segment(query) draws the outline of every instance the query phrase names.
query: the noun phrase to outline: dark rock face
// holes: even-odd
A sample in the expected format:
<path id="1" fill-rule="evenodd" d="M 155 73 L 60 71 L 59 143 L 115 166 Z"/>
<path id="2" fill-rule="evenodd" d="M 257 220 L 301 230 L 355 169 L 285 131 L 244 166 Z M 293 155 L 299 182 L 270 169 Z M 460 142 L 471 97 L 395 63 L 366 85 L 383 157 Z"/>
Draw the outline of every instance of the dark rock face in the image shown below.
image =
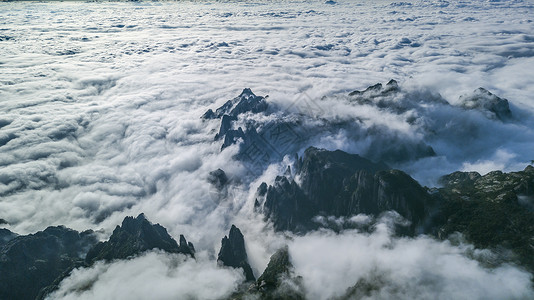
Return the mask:
<path id="1" fill-rule="evenodd" d="M 332 196 L 332 191 L 339 191 L 345 183 L 343 181 L 359 171 L 365 171 L 373 174 L 379 171 L 390 169 L 383 163 L 375 163 L 356 154 L 350 154 L 339 150 L 331 151 L 310 147 L 304 152 L 304 156 L 297 161 L 296 172 L 301 175 L 302 181 L 302 188 L 305 194 L 314 196 L 317 200 L 314 204 L 322 206 L 321 210 L 325 209 L 329 203 L 319 203 L 320 199 Z"/>
<path id="2" fill-rule="evenodd" d="M 397 81 L 392 79 L 384 87 L 380 82 L 374 85 L 369 87 L 363 91 L 359 91 L 357 90 L 350 93 L 349 92 L 349 96 L 359 97 L 364 98 L 364 97 L 368 99 L 377 97 L 390 95 L 400 91 Z"/>
<path id="3" fill-rule="evenodd" d="M 376 107 L 381 110 L 389 113 L 393 112 L 399 115 L 404 114 L 410 110 L 417 111 L 421 110 L 421 103 L 424 100 L 413 98 L 403 94 L 397 82 L 393 79 L 384 85 L 378 83 L 362 91 L 354 91 L 349 94 L 349 101 L 361 105 L 368 105 Z M 385 138 L 374 137 L 368 150 L 364 155 L 369 158 L 376 160 L 381 160 L 391 162 L 407 161 L 436 155 L 434 149 L 423 141 L 408 141 L 400 139 L 396 135 L 389 136 L 385 133 Z M 448 105 L 447 101 L 441 98 L 432 99 L 424 97 L 425 101 L 435 102 L 444 105 Z M 405 121 L 412 124 L 417 122 L 418 115 L 414 115 Z"/>
<path id="4" fill-rule="evenodd" d="M 244 238 L 240 230 L 236 226 L 232 225 L 228 237 L 226 236 L 222 239 L 221 248 L 219 252 L 217 261 L 223 264 L 223 265 L 235 268 L 242 268 L 244 272 L 247 281 L 254 281 L 255 279 L 251 268 L 249 264 L 245 247 Z"/>
<path id="5" fill-rule="evenodd" d="M 91 263 L 98 260 L 103 260 L 124 259 L 148 250 L 155 249 L 160 249 L 170 253 L 182 253 L 194 257 L 194 248 L 192 244 L 187 242 L 183 235 L 180 235 L 180 245 L 168 234 L 166 229 L 158 224 L 152 224 L 145 218 L 144 214 L 140 214 L 137 218 L 126 217 L 123 221 L 121 226 L 117 226 L 107 242 L 100 242 L 89 250 L 86 257 L 86 262 Z"/>
<path id="6" fill-rule="evenodd" d="M 140 214 L 137 218 L 127 217 L 122 221 L 122 226 L 117 226 L 109 240 L 106 242 L 101 242 L 94 244 L 91 248 L 84 249 L 83 253 L 86 253 L 85 260 L 80 261 L 77 265 L 65 268 L 59 276 L 56 276 L 52 283 L 42 289 L 37 298 L 38 299 L 45 299 L 47 295 L 51 293 L 57 289 L 62 280 L 69 276 L 71 271 L 76 267 L 90 267 L 95 261 L 102 260 L 126 259 L 152 249 L 160 249 L 172 253 L 182 253 L 194 257 L 195 250 L 192 243 L 188 243 L 183 235 L 180 235 L 179 244 L 171 237 L 167 233 L 166 229 L 158 224 L 152 224 L 145 218 L 144 214 Z"/>
<path id="7" fill-rule="evenodd" d="M 216 117 L 216 116 L 212 109 L 207 109 L 209 110 L 205 112 L 201 117 L 203 119 L 215 119 Z"/>
<path id="8" fill-rule="evenodd" d="M 234 132 L 236 131 L 231 129 L 234 121 L 237 121 L 237 119 L 238 118 L 227 115 L 223 115 L 221 121 L 221 123 L 219 131 L 216 135 L 215 138 L 217 140 L 221 138 L 226 136 L 229 131 Z M 223 147 L 226 147 L 230 145 L 227 145 Z"/>
<path id="9" fill-rule="evenodd" d="M 267 114 L 268 105 L 265 97 L 255 95 L 250 89 L 246 88 L 242 92 L 238 97 L 228 101 L 214 112 L 210 109 L 201 117 L 204 119 L 221 119 L 219 131 L 215 136 L 215 140 L 223 140 L 221 150 L 226 148 L 241 141 L 239 154 L 237 158 L 247 164 L 251 171 L 260 171 L 262 167 L 271 162 L 279 160 L 286 154 L 290 152 L 296 152 L 301 138 L 301 135 L 296 131 L 297 127 L 293 121 L 289 122 L 280 120 L 274 120 L 261 124 L 249 118 L 246 114 Z M 236 124 L 238 117 L 244 118 L 244 125 L 237 127 Z"/>
<path id="10" fill-rule="evenodd" d="M 1 228 L 0 231 L 0 247 L 1 247 L 11 240 L 18 236 L 16 233 L 14 233 L 7 229 Z"/>
<path id="11" fill-rule="evenodd" d="M 220 128 L 214 139 L 222 141 L 221 150 L 239 142 L 239 152 L 236 158 L 247 164 L 248 170 L 261 172 L 264 167 L 270 163 L 281 160 L 284 155 L 295 153 L 300 151 L 302 147 L 308 146 L 307 142 L 321 135 L 332 135 L 349 132 L 352 139 L 367 139 L 371 141 L 365 155 L 373 159 L 391 162 L 407 161 L 424 157 L 435 155 L 434 149 L 422 141 L 406 138 L 384 127 L 377 126 L 371 130 L 361 128 L 362 120 L 328 120 L 310 116 L 303 113 L 309 110 L 310 105 L 316 107 L 320 100 L 312 101 L 304 100 L 304 105 L 299 104 L 299 100 L 289 106 L 294 110 L 273 105 L 267 105 L 266 98 L 254 95 L 250 89 L 246 89 L 237 97 L 229 101 L 214 111 L 210 109 L 201 118 L 206 119 L 220 119 Z M 384 86 L 380 84 L 370 87 L 364 91 L 358 91 L 351 93 L 351 100 L 359 104 L 369 104 L 376 105 L 382 109 L 393 110 L 403 113 L 413 108 L 414 104 L 404 101 L 400 102 L 393 98 L 400 93 L 400 89 L 396 81 L 392 80 Z"/>
<path id="12" fill-rule="evenodd" d="M 169 236 L 165 228 L 157 224 L 153 225 L 141 213 L 137 218 L 127 217 L 123 220 L 122 226 L 117 226 L 108 242 L 98 242 L 94 233 L 90 230 L 81 233 L 63 226 L 49 227 L 43 231 L 28 235 L 20 236 L 6 229 L 0 229 L 0 299 L 43 299 L 50 293 L 56 290 L 61 280 L 67 277 L 74 268 L 81 267 L 87 267 L 98 260 L 124 259 L 150 249 L 159 249 L 173 253 L 182 253 L 194 257 L 195 250 L 192 244 L 187 242 L 183 235 L 181 235 L 179 244 Z"/>
<path id="13" fill-rule="evenodd" d="M 390 80 L 385 86 L 380 83 L 373 85 L 362 91 L 354 91 L 349 94 L 350 100 L 355 102 L 361 105 L 366 104 L 373 105 L 381 109 L 389 110 L 398 113 L 403 113 L 418 106 L 418 100 L 405 99 L 398 84 L 395 80 Z M 506 121 L 512 119 L 512 113 L 510 109 L 508 100 L 499 97 L 493 94 L 484 88 L 480 87 L 469 94 L 459 97 L 460 107 L 467 109 L 471 109 L 480 111 L 485 114 L 488 118 Z M 447 106 L 451 106 L 446 100 L 439 96 L 427 101 L 429 101 Z"/>
<path id="14" fill-rule="evenodd" d="M 404 93 L 403 92 L 396 81 L 392 79 L 384 85 L 380 83 L 370 86 L 362 91 L 354 91 L 349 94 L 349 101 L 361 105 L 366 105 L 373 106 L 384 112 L 390 113 L 394 113 L 400 116 L 410 111 L 416 112 L 425 110 L 425 105 L 432 104 L 449 105 L 447 101 L 440 97 L 420 97 Z M 369 150 L 362 155 L 374 160 L 380 160 L 393 163 L 403 161 L 408 161 L 436 155 L 434 149 L 422 140 L 408 140 L 400 138 L 394 134 L 392 135 L 387 132 L 382 132 L 381 128 L 374 129 L 381 136 L 373 136 Z M 420 116 L 416 113 L 406 119 L 407 124 L 426 123 L 420 120 Z M 432 129 L 429 134 L 432 135 Z"/>
<path id="15" fill-rule="evenodd" d="M 230 299 L 242 299 L 291 300 L 301 300 L 305 299 L 304 294 L 304 290 L 301 277 L 293 274 L 294 269 L 291 263 L 288 247 L 284 246 L 272 255 L 268 264 L 262 275 L 255 282 L 247 284 L 241 286 L 239 290 L 230 297 Z"/>
<path id="16" fill-rule="evenodd" d="M 243 113 L 249 112 L 253 113 L 257 113 L 262 112 L 266 110 L 268 105 L 264 97 L 256 96 L 249 88 L 245 88 L 239 96 L 231 100 L 229 100 L 214 112 L 210 109 L 201 117 L 204 119 L 214 119 L 223 118 L 225 115 L 229 117 L 234 118 Z"/>
<path id="17" fill-rule="evenodd" d="M 370 105 L 375 106 L 382 110 L 386 110 L 400 114 L 405 112 L 418 106 L 418 100 L 410 99 L 412 97 L 406 97 L 404 96 L 396 80 L 391 79 L 385 86 L 379 83 L 369 87 L 362 91 L 354 91 L 348 94 L 350 101 L 362 105 Z M 436 101 L 442 104 L 448 104 L 444 99 L 438 98 L 436 99 L 426 100 L 429 101 Z"/>
<path id="18" fill-rule="evenodd" d="M 513 250 L 518 257 L 516 262 L 534 271 L 534 167 L 530 166 L 519 172 L 504 173 L 500 171 L 495 171 L 482 176 L 477 173 L 455 172 L 442 178 L 443 187 L 439 191 L 443 200 L 443 213 L 444 223 L 439 232 L 439 236 L 443 238 L 454 232 L 462 232 L 468 240 L 478 247 L 483 248 L 495 248 L 502 247 Z"/>
<path id="19" fill-rule="evenodd" d="M 279 281 L 281 276 L 285 275 L 289 276 L 292 265 L 290 261 L 289 256 L 288 247 L 286 246 L 277 251 L 271 257 L 267 267 L 257 281 L 257 285 L 261 287 L 275 287 Z"/>
<path id="20" fill-rule="evenodd" d="M 440 178 L 439 183 L 445 186 L 446 187 L 453 188 L 459 186 L 472 186 L 476 180 L 480 178 L 481 176 L 479 173 L 475 172 L 462 172 L 458 171 L 444 176 Z"/>
<path id="21" fill-rule="evenodd" d="M 378 215 L 386 211 L 393 210 L 411 222 L 410 231 L 416 233 L 428 232 L 432 226 L 431 216 L 434 205 L 433 201 L 426 190 L 420 186 L 417 182 L 404 172 L 396 170 L 379 171 L 373 175 L 364 171 L 360 171 L 350 178 L 348 184 L 344 187 L 349 191 L 353 191 L 349 201 L 344 204 L 339 211 L 345 210 L 374 215 Z"/>
<path id="22" fill-rule="evenodd" d="M 273 187 L 269 185 L 263 204 L 263 212 L 266 218 L 270 219 L 273 223 L 276 230 L 291 230 L 299 232 L 304 231 L 314 225 L 310 223 L 312 219 L 318 211 L 309 205 L 309 200 L 302 190 L 294 180 L 281 176 L 276 177 Z M 257 206 L 261 205 L 259 201 Z"/>
<path id="23" fill-rule="evenodd" d="M 313 222 L 314 217 L 319 215 L 340 217 L 356 215 L 361 213 L 373 215 L 377 215 L 388 210 L 394 210 L 411 222 L 410 231 L 414 233 L 423 231 L 430 226 L 427 222 L 433 208 L 433 201 L 427 191 L 408 175 L 401 171 L 395 170 L 389 170 L 388 166 L 382 163 L 374 163 L 357 155 L 349 154 L 340 150 L 330 151 L 310 147 L 305 152 L 303 157 L 296 162 L 296 173 L 300 178 L 300 185 L 288 176 L 278 176 L 273 185 L 268 187 L 263 204 L 263 214 L 272 221 L 276 230 L 290 230 L 296 232 L 303 232 L 315 228 L 319 225 Z"/>
<path id="24" fill-rule="evenodd" d="M 502 121 L 506 121 L 512 119 L 512 113 L 509 107 L 508 100 L 499 97 L 493 94 L 484 88 L 480 87 L 474 91 L 469 95 L 465 95 L 460 97 L 461 106 L 466 109 L 473 109 L 478 110 L 486 114 L 488 117 L 497 119 Z"/>
<path id="25" fill-rule="evenodd" d="M 290 261 L 289 251 L 287 246 L 274 253 L 271 257 L 267 267 L 257 281 L 253 289 L 251 290 L 259 292 L 261 299 L 294 299 L 292 300 L 304 299 L 304 295 L 302 291 L 301 282 L 301 278 L 292 276 L 293 266 Z"/>
<path id="26" fill-rule="evenodd" d="M 79 232 L 60 226 L 49 227 L 43 231 L 28 235 L 12 238 L 0 248 L 0 299 L 35 299 L 41 289 L 49 285 L 65 271 L 83 264 L 83 257 L 88 249 L 97 242 L 92 231 Z"/>
<path id="27" fill-rule="evenodd" d="M 229 180 L 226 174 L 223 170 L 219 169 L 216 170 L 212 171 L 211 171 L 208 176 L 208 182 L 214 186 L 217 190 L 222 190 Z"/>
<path id="28" fill-rule="evenodd" d="M 214 112 L 210 109 L 201 117 L 204 119 L 221 119 L 221 123 L 219 131 L 215 136 L 215 140 L 223 139 L 222 150 L 229 146 L 234 144 L 240 139 L 244 141 L 243 150 L 258 142 L 259 138 L 258 134 L 255 129 L 255 127 L 252 123 L 248 123 L 245 129 L 239 127 L 233 130 L 234 124 L 237 120 L 239 115 L 246 113 L 262 113 L 266 111 L 268 107 L 264 97 L 256 96 L 249 88 L 245 88 L 238 97 L 228 101 Z"/>
<path id="29" fill-rule="evenodd" d="M 256 96 L 249 88 L 245 88 L 242 92 L 238 97 L 240 101 L 236 101 L 237 103 L 231 110 L 228 114 L 235 117 L 243 113 L 249 112 L 254 113 L 264 112 L 267 108 L 267 104 L 264 97 Z"/>

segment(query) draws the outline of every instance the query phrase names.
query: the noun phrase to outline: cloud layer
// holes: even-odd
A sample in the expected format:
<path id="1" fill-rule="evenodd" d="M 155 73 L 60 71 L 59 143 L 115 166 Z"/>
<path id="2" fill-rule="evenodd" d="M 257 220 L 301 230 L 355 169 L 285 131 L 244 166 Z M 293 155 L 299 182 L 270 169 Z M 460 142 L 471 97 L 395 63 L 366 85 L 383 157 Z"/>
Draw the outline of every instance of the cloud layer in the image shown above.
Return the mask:
<path id="1" fill-rule="evenodd" d="M 439 156 L 400 166 L 425 184 L 433 184 L 436 176 L 459 169 L 485 172 L 497 168 L 507 170 L 521 169 L 531 160 L 534 106 L 531 96 L 534 92 L 534 36 L 533 7 L 529 1 L 461 1 L 461 3 L 442 1 L 338 1 L 333 6 L 320 1 L 232 2 L 126 3 L 0 3 L 0 217 L 8 222 L 7 228 L 23 235 L 59 223 L 78 230 L 96 229 L 105 240 L 125 216 L 144 212 L 151 221 L 163 224 L 174 237 L 183 234 L 212 259 L 231 223 L 236 223 L 244 233 L 253 269 L 260 274 L 272 253 L 286 241 L 252 212 L 253 194 L 260 180 L 241 184 L 238 179 L 247 169 L 231 159 L 238 149 L 232 146 L 220 152 L 220 143 L 212 140 L 219 127 L 218 121 L 203 121 L 199 118 L 207 108 L 217 107 L 247 87 L 283 109 L 304 98 L 327 106 L 318 112 L 329 121 L 364 118 L 364 129 L 380 125 L 399 138 L 429 141 Z M 344 102 L 342 94 L 393 78 L 398 80 L 410 99 L 427 101 L 410 112 L 400 115 L 380 111 L 370 106 L 356 107 Z M 458 97 L 481 86 L 511 101 L 515 121 L 504 125 L 479 114 L 429 104 L 438 93 L 449 103 L 457 104 Z M 134 260 L 99 266 L 75 274 L 64 284 L 65 293 L 92 272 L 118 278 L 120 268 L 144 266 L 165 284 L 182 280 L 176 269 L 165 266 L 176 259 L 160 254 L 150 254 Z M 368 149 L 374 138 L 355 141 L 356 132 L 341 131 L 313 139 L 315 146 L 358 152 Z M 346 240 L 347 248 L 372 241 L 370 237 L 339 237 L 318 233 L 295 241 L 292 251 L 303 251 L 310 244 Z M 454 257 L 465 263 L 453 247 L 422 240 L 397 242 L 396 250 L 430 247 L 440 257 Z M 228 198 L 221 199 L 206 182 L 209 171 L 222 168 L 233 180 Z M 495 282 L 507 272 L 521 284 L 527 275 L 505 266 L 493 275 L 467 261 L 473 277 Z M 228 279 L 214 279 L 222 290 L 208 291 L 199 298 L 226 294 L 240 279 L 227 273 Z M 270 166 L 261 180 L 273 179 L 288 162 Z M 411 112 L 434 124 L 410 124 L 405 121 Z M 199 273 L 216 274 L 228 272 L 199 264 Z M 98 293 L 111 286 L 94 284 L 92 292 Z M 312 113 L 307 120 L 314 126 L 321 122 Z M 311 296 L 323 297 L 311 288 L 315 276 L 309 282 Z M 455 280 L 441 273 L 435 276 L 449 282 Z M 438 138 L 429 138 L 431 130 L 438 130 Z M 414 271 L 415 266 L 408 262 L 404 269 Z M 377 250 L 379 256 L 388 254 L 388 250 Z M 420 270 L 437 267 L 430 263 Z M 194 265 L 186 260 L 182 268 Z M 306 270 L 300 261 L 297 269 Z M 397 271 L 385 268 L 385 273 Z"/>
<path id="2" fill-rule="evenodd" d="M 349 294 L 351 289 L 360 282 L 360 295 L 365 295 L 364 299 L 523 299 L 534 296 L 530 283 L 531 275 L 510 265 L 504 265 L 492 270 L 485 269 L 480 263 L 472 259 L 477 257 L 483 261 L 485 257 L 491 258 L 491 253 L 476 251 L 471 246 L 462 244 L 454 246 L 447 242 L 438 242 L 428 237 L 420 237 L 415 239 L 401 238 L 393 238 L 388 231 L 386 224 L 378 224 L 376 231 L 369 235 L 350 230 L 339 234 L 328 232 L 318 232 L 297 238 L 290 246 L 290 251 L 295 267 L 295 273 L 302 276 L 307 295 L 311 299 L 328 299 Z M 366 295 L 363 282 L 376 288 Z"/>
<path id="3" fill-rule="evenodd" d="M 211 261 L 196 261 L 179 254 L 172 254 L 151 252 L 134 259 L 107 264 L 99 262 L 89 269 L 77 269 L 66 279 L 61 284 L 58 290 L 49 295 L 48 299 L 157 299 L 174 299 L 178 298 L 185 299 L 221 299 L 230 295 L 244 279 L 243 275 L 235 269 L 228 269 L 216 268 Z"/>

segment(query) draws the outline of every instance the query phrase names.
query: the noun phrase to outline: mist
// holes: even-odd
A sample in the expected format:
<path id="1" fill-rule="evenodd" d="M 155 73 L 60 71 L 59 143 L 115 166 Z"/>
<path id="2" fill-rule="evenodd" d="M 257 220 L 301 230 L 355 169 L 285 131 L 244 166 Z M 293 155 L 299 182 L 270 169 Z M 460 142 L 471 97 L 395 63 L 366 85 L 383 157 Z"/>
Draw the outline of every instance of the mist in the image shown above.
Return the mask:
<path id="1" fill-rule="evenodd" d="M 393 141 L 413 145 L 420 143 L 431 146 L 437 155 L 391 163 L 428 187 L 437 186 L 439 177 L 457 170 L 478 172 L 523 170 L 534 158 L 534 77 L 532 4 L 528 1 L 408 1 L 337 1 L 331 6 L 322 1 L 226 2 L 50 3 L 24 2 L 0 3 L 0 218 L 8 222 L 0 225 L 19 234 L 30 234 L 56 224 L 79 230 L 93 229 L 105 241 L 124 217 L 144 213 L 153 222 L 162 224 L 174 238 L 183 233 L 202 254 L 197 261 L 154 251 L 129 260 L 103 263 L 73 272 L 50 299 L 139 298 L 170 299 L 180 295 L 196 299 L 217 299 L 228 297 L 244 279 L 238 271 L 218 267 L 215 260 L 222 239 L 234 223 L 244 232 L 251 267 L 257 277 L 265 268 L 272 253 L 288 243 L 296 274 L 301 274 L 309 299 L 326 299 L 340 296 L 361 279 L 380 277 L 385 285 L 370 298 L 513 299 L 532 298 L 531 274 L 511 264 L 488 269 L 472 256 L 473 247 L 467 244 L 456 245 L 427 237 L 395 238 L 383 223 L 373 233 L 316 231 L 303 236 L 274 232 L 271 224 L 253 211 L 255 192 L 261 182 L 270 183 L 294 161 L 293 153 L 259 171 L 259 177 L 250 178 L 246 165 L 235 159 L 239 144 L 221 150 L 221 142 L 213 140 L 221 121 L 200 119 L 205 110 L 217 108 L 247 88 L 266 98 L 274 114 L 257 118 L 293 118 L 301 122 L 303 130 L 312 134 L 299 145 L 299 155 L 308 145 L 370 156 Z M 459 98 L 481 87 L 509 101 L 513 119 L 505 122 L 487 117 L 482 111 L 461 109 Z M 404 108 L 400 111 L 382 109 L 372 104 L 356 105 L 347 94 L 395 78 L 402 91 L 387 100 Z M 226 195 L 218 194 L 207 181 L 209 172 L 221 167 L 231 180 Z M 328 126 L 340 122 L 351 125 L 331 131 Z"/>

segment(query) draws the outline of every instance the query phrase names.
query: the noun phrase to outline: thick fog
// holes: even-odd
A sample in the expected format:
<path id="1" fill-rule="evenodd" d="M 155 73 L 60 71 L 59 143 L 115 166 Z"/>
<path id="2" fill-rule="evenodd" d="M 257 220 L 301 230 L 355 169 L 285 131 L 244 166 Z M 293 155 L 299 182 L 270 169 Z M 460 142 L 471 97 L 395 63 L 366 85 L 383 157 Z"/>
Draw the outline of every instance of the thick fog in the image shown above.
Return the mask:
<path id="1" fill-rule="evenodd" d="M 351 231 L 336 234 L 322 231 L 292 238 L 276 233 L 253 209 L 254 193 L 261 181 L 269 182 L 291 162 L 291 156 L 267 169 L 259 178 L 246 177 L 247 167 L 233 159 L 239 148 L 233 145 L 220 152 L 222 141 L 214 141 L 220 120 L 200 120 L 203 113 L 239 95 L 245 87 L 262 96 L 284 116 L 302 112 L 306 126 L 314 130 L 326 122 L 359 120 L 361 131 L 339 131 L 310 138 L 308 145 L 357 153 L 368 151 L 374 141 L 422 141 L 434 149 L 436 156 L 395 164 L 425 185 L 436 185 L 438 177 L 457 170 L 482 172 L 521 170 L 534 159 L 534 75 L 534 6 L 528 1 L 344 1 L 328 4 L 323 1 L 194 2 L 86 3 L 0 3 L 0 217 L 8 222 L 3 226 L 22 235 L 60 224 L 77 230 L 94 229 L 105 240 L 125 216 L 144 213 L 150 221 L 164 225 L 175 239 L 183 233 L 202 254 L 196 261 L 161 253 L 149 253 L 137 258 L 78 270 L 63 282 L 56 296 L 96 298 L 108 292 L 119 297 L 168 299 L 179 293 L 204 300 L 228 296 L 243 278 L 239 272 L 217 267 L 215 259 L 222 238 L 234 223 L 243 231 L 252 268 L 258 277 L 266 266 L 270 255 L 287 243 L 297 272 L 303 275 L 306 292 L 310 300 L 339 296 L 360 279 L 381 276 L 386 284 L 380 293 L 398 298 L 479 299 L 533 297 L 529 273 L 508 264 L 489 271 L 468 253 L 471 246 L 438 242 L 425 237 L 397 240 L 383 227 L 368 235 Z M 395 78 L 403 92 L 390 100 L 408 109 L 401 112 L 385 111 L 371 105 L 358 106 L 347 100 L 347 93 Z M 481 87 L 508 101 L 514 118 L 505 122 L 490 118 L 481 111 L 461 109 L 459 98 Z M 222 168 L 232 180 L 227 195 L 219 195 L 207 181 L 209 171 Z M 120 283 L 128 285 L 112 291 Z"/>

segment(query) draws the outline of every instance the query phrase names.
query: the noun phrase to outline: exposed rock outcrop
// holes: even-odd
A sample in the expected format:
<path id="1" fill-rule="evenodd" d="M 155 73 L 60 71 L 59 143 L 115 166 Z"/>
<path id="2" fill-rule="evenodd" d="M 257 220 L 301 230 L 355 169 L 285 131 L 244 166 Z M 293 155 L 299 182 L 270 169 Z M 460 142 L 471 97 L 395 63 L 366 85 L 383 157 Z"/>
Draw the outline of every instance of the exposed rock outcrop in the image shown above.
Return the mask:
<path id="1" fill-rule="evenodd" d="M 252 283 L 247 283 L 241 286 L 238 291 L 233 294 L 229 299 L 238 299 L 243 300 L 247 299 L 286 300 L 301 300 L 305 299 L 303 286 L 301 277 L 294 274 L 294 269 L 291 261 L 288 247 L 284 246 L 272 255 L 266 268 L 258 280 Z"/>
<path id="2" fill-rule="evenodd" d="M 180 234 L 179 244 L 168 234 L 166 229 L 158 224 L 151 224 L 145 217 L 143 213 L 135 218 L 131 217 L 126 217 L 123 221 L 121 226 L 117 226 L 107 242 L 100 242 L 90 249 L 85 259 L 89 263 L 99 260 L 125 259 L 132 256 L 148 250 L 157 249 L 163 250 L 170 253 L 181 253 L 194 257 L 195 250 L 193 245 L 187 242 L 184 236 Z"/>
<path id="3" fill-rule="evenodd" d="M 255 95 L 250 88 L 245 88 L 239 96 L 233 99 L 226 102 L 214 112 L 210 109 L 201 117 L 204 119 L 208 119 L 221 118 L 225 115 L 232 117 L 236 117 L 240 114 L 247 112 L 256 113 L 262 112 L 266 110 L 268 106 L 266 101 L 264 97 Z"/>
<path id="4" fill-rule="evenodd" d="M 463 108 L 467 109 L 471 109 L 478 110 L 485 114 L 487 117 L 497 119 L 501 121 L 509 121 L 512 117 L 512 113 L 509 106 L 508 100 L 499 97 L 493 94 L 484 88 L 480 87 L 474 91 L 470 94 L 461 96 L 459 100 Z"/>
<path id="5" fill-rule="evenodd" d="M 221 119 L 219 131 L 215 136 L 215 140 L 222 140 L 221 150 L 239 142 L 241 142 L 237 158 L 248 165 L 250 171 L 259 171 L 268 163 L 279 160 L 286 154 L 297 150 L 299 143 L 302 138 L 301 134 L 297 131 L 298 127 L 294 120 L 290 121 L 277 119 L 264 122 L 259 122 L 246 114 L 258 114 L 263 115 L 267 114 L 268 105 L 265 97 L 255 95 L 249 88 L 245 88 L 238 97 L 228 101 L 214 111 L 210 109 L 201 117 L 204 119 Z M 238 118 L 243 119 L 238 124 Z"/>
<path id="6" fill-rule="evenodd" d="M 0 228 L 0 247 L 1 247 L 11 240 L 18 236 L 17 234 L 12 232 L 9 230 L 4 228 Z"/>
<path id="7" fill-rule="evenodd" d="M 427 191 L 408 175 L 401 171 L 395 170 L 390 170 L 388 166 L 382 163 L 375 163 L 357 155 L 347 153 L 339 150 L 331 151 L 310 147 L 305 152 L 303 158 L 298 159 L 296 163 L 296 174 L 300 179 L 300 184 L 288 176 L 278 176 L 273 185 L 268 187 L 263 202 L 263 214 L 272 221 L 276 230 L 290 230 L 296 232 L 304 232 L 319 226 L 314 221 L 314 217 L 319 215 L 340 217 L 356 215 L 362 213 L 376 216 L 389 210 L 394 210 L 411 222 L 409 233 L 414 233 L 427 231 L 431 225 L 429 221 L 434 209 L 434 201 Z"/>
<path id="8" fill-rule="evenodd" d="M 295 300 L 304 299 L 304 295 L 300 277 L 293 275 L 293 266 L 291 262 L 288 247 L 286 246 L 274 253 L 271 257 L 267 267 L 257 281 L 253 289 L 251 290 L 259 292 L 261 299 L 288 299 Z"/>
<path id="9" fill-rule="evenodd" d="M 245 275 L 247 281 L 254 281 L 255 279 L 253 272 L 248 262 L 248 259 L 245 247 L 245 243 L 244 238 L 240 230 L 233 224 L 230 230 L 229 235 L 224 237 L 221 242 L 221 248 L 219 252 L 217 261 L 223 265 L 235 268 L 242 268 Z"/>
<path id="10" fill-rule="evenodd" d="M 0 299 L 35 299 L 41 289 L 49 285 L 66 271 L 83 264 L 83 258 L 88 249 L 97 242 L 93 232 L 89 231 L 80 232 L 61 226 L 54 226 L 33 234 L 14 237 L 12 233 L 2 235 L 5 237 L 9 235 L 9 240 L 0 249 Z"/>
<path id="11" fill-rule="evenodd" d="M 500 171 L 493 171 L 483 176 L 474 172 L 456 172 L 443 177 L 442 182 L 445 186 L 439 190 L 443 202 L 442 211 L 444 224 L 439 231 L 439 236 L 444 239 L 451 233 L 460 232 L 477 247 L 498 249 L 499 248 L 511 249 L 517 255 L 516 262 L 534 271 L 534 167 L 530 166 L 519 172 L 504 173 Z"/>
<path id="12" fill-rule="evenodd" d="M 211 171 L 208 176 L 208 182 L 214 186 L 217 190 L 222 190 L 229 180 L 225 172 L 221 169 L 216 169 L 218 170 Z"/>
<path id="13" fill-rule="evenodd" d="M 318 136 L 337 134 L 341 132 L 351 132 L 354 139 L 368 139 L 370 143 L 365 155 L 374 159 L 392 162 L 406 161 L 435 155 L 434 150 L 422 140 L 406 138 L 394 131 L 382 126 L 373 126 L 372 130 L 360 128 L 362 122 L 357 117 L 353 120 L 333 120 L 320 118 L 303 113 L 309 105 L 317 106 L 320 100 L 304 99 L 306 103 L 301 109 L 298 98 L 293 104 L 288 104 L 290 108 L 267 104 L 266 98 L 255 95 L 250 89 L 246 89 L 237 97 L 229 101 L 214 111 L 210 109 L 201 118 L 206 119 L 220 119 L 220 128 L 214 139 L 222 141 L 221 150 L 239 142 L 239 152 L 237 158 L 246 164 L 251 172 L 260 171 L 270 163 L 280 161 L 285 155 L 297 152 L 310 140 Z M 396 81 L 392 80 L 385 85 L 378 84 L 363 91 L 356 91 L 351 94 L 350 99 L 360 105 L 367 104 L 375 105 L 382 109 L 393 110 L 402 113 L 414 108 L 414 104 L 409 101 L 398 101 L 396 95 L 400 93 L 400 89 Z M 369 133 L 374 138 L 368 138 Z"/>
<path id="14" fill-rule="evenodd" d="M 130 217 L 126 217 L 123 221 L 121 226 L 117 226 L 108 241 L 104 242 L 93 242 L 92 247 L 87 247 L 79 249 L 80 257 L 85 256 L 85 259 L 78 259 L 75 264 L 67 265 L 59 269 L 57 274 L 49 274 L 50 277 L 47 284 L 43 286 L 38 295 L 30 299 L 45 299 L 47 295 L 57 290 L 62 280 L 69 276 L 73 269 L 77 267 L 90 267 L 95 261 L 104 260 L 127 259 L 146 251 L 153 249 L 159 249 L 171 253 L 182 253 L 194 257 L 195 250 L 192 244 L 187 242 L 184 236 L 180 234 L 179 245 L 173 238 L 169 236 L 165 228 L 158 224 L 152 224 L 145 218 L 144 214 L 140 214 L 137 218 Z"/>
<path id="15" fill-rule="evenodd" d="M 384 87 L 380 82 L 374 85 L 369 87 L 362 91 L 357 90 L 350 93 L 349 92 L 349 96 L 357 97 L 362 100 L 365 98 L 370 99 L 381 96 L 386 96 L 391 95 L 400 91 L 400 89 L 396 80 L 391 79 Z"/>

